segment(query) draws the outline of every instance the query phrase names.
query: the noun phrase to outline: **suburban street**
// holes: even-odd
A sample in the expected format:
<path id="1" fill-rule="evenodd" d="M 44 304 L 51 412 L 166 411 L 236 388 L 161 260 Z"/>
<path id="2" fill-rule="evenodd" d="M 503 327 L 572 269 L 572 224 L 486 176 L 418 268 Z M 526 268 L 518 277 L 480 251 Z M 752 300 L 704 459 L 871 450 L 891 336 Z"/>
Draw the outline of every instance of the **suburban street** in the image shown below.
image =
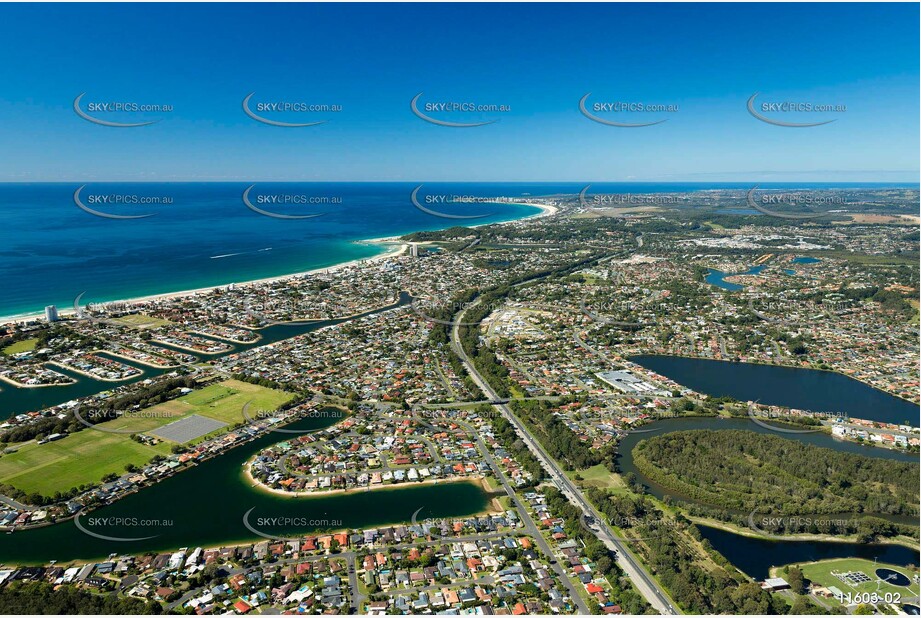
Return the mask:
<path id="1" fill-rule="evenodd" d="M 580 491 L 568 478 L 556 462 L 546 453 L 541 445 L 530 433 L 519 419 L 514 415 L 506 404 L 495 403 L 493 404 L 514 427 L 523 440 L 548 472 L 551 478 L 568 499 L 583 511 L 584 516 L 590 527 L 607 547 L 615 553 L 617 563 L 631 579 L 639 591 L 650 604 L 662 614 L 679 614 L 667 593 L 645 570 L 616 536 L 602 517 Z M 486 396 L 494 400 L 500 400 L 499 396 L 478 372 L 463 349 L 460 340 L 459 327 L 466 309 L 456 315 L 451 331 L 451 346 L 462 362 L 474 381 Z"/>
<path id="2" fill-rule="evenodd" d="M 526 533 L 533 537 L 541 551 L 548 557 L 554 557 L 554 553 L 526 508 L 519 499 L 508 479 L 496 462 L 490 451 L 474 427 L 462 421 L 451 419 L 452 423 L 465 427 L 475 439 L 484 458 L 514 505 L 525 527 Z M 562 583 L 567 589 L 574 603 L 578 608 L 580 613 L 587 614 L 591 613 L 575 586 L 558 559 L 553 559 L 551 566 Z M 416 417 L 415 420 L 428 424 Z"/>

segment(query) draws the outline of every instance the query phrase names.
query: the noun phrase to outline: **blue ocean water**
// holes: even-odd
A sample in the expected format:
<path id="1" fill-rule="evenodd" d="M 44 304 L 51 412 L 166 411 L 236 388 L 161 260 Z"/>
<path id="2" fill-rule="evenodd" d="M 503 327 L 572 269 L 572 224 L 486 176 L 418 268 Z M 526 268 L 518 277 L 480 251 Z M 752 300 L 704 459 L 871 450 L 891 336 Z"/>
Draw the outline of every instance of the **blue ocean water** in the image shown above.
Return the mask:
<path id="1" fill-rule="evenodd" d="M 576 194 L 585 186 L 580 183 L 425 183 L 419 191 L 417 200 L 426 208 L 449 214 L 490 216 L 474 219 L 445 219 L 425 213 L 414 206 L 409 196 L 418 183 L 256 183 L 250 194 L 250 203 L 263 210 L 286 215 L 323 214 L 311 219 L 279 219 L 256 213 L 245 205 L 241 196 L 250 183 L 90 183 L 80 193 L 81 203 L 96 211 L 119 215 L 156 214 L 142 219 L 117 220 L 95 216 L 77 208 L 73 195 L 82 183 L 0 183 L 0 274 L 0 317 L 36 313 L 51 303 L 68 309 L 78 294 L 85 291 L 83 302 L 101 302 L 245 281 L 325 267 L 378 254 L 383 249 L 354 241 L 419 231 L 518 219 L 538 213 L 536 208 L 517 205 L 476 203 L 446 204 L 437 200 L 439 196 L 515 197 Z M 712 189 L 748 189 L 749 183 L 594 183 L 592 193 L 681 192 Z M 153 197 L 170 203 L 111 203 L 116 198 L 126 201 Z M 803 183 L 773 184 L 763 188 L 798 188 Z M 852 186 L 838 183 L 809 185 L 814 188 Z"/>
<path id="2" fill-rule="evenodd" d="M 0 316 L 37 313 L 50 303 L 69 309 L 77 295 L 86 290 L 83 302 L 100 302 L 232 283 L 304 271 L 377 255 L 386 249 L 353 241 L 418 231 L 517 219 L 540 213 L 538 208 L 506 204 L 457 204 L 425 203 L 426 196 L 443 195 L 518 196 L 506 187 L 469 186 L 424 185 L 417 198 L 425 207 L 450 214 L 491 214 L 483 218 L 462 220 L 444 219 L 418 210 L 409 199 L 415 185 L 383 183 L 257 183 L 249 195 L 250 204 L 262 210 L 288 215 L 323 214 L 310 219 L 279 219 L 256 213 L 245 205 L 241 196 L 249 183 L 88 183 L 78 197 L 87 208 L 115 215 L 157 214 L 143 219 L 117 220 L 95 216 L 83 211 L 74 203 L 74 192 L 81 184 L 0 184 L 0 210 L 4 224 L 0 229 Z M 123 201 L 157 198 L 161 203 L 111 203 L 116 196 Z"/>

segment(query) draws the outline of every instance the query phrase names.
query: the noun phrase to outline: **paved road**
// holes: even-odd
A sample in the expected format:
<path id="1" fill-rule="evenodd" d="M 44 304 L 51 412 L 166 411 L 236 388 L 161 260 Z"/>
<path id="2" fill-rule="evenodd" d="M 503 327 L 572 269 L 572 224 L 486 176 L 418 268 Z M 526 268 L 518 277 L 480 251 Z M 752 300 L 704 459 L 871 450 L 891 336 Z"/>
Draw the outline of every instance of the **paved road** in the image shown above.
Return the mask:
<path id="1" fill-rule="evenodd" d="M 360 592 L 356 570 L 357 566 L 357 558 L 354 553 L 350 552 L 347 558 L 347 563 L 348 579 L 350 591 L 350 604 L 349 613 L 359 613 L 364 602 L 367 597 Z"/>
<path id="2" fill-rule="evenodd" d="M 639 591 L 652 606 L 662 614 L 679 614 L 667 593 L 645 570 L 627 549 L 606 523 L 604 519 L 571 481 L 520 421 L 505 404 L 493 404 L 516 429 L 521 438 L 549 473 L 551 478 L 568 499 L 583 511 L 583 515 L 593 522 L 589 527 L 608 548 L 616 552 L 616 559 L 618 564 L 630 578 Z M 475 368 L 461 345 L 459 330 L 465 308 L 455 318 L 451 333 L 451 346 L 462 362 L 474 381 L 486 396 L 495 400 L 501 399 Z"/>
<path id="3" fill-rule="evenodd" d="M 485 460 L 499 481 L 519 515 L 527 533 L 533 538 L 543 554 L 555 561 L 550 565 L 562 583 L 566 588 L 573 602 L 578 608 L 580 614 L 591 614 L 590 610 L 578 592 L 575 585 L 561 565 L 559 560 L 538 528 L 524 504 L 522 504 L 508 479 L 493 457 L 490 450 L 474 427 L 466 422 L 453 418 L 443 419 L 466 428 L 475 440 Z M 430 423 L 416 417 L 416 420 L 428 426 L 433 427 Z"/>
<path id="4" fill-rule="evenodd" d="M 378 593 L 389 596 L 395 596 L 401 594 L 405 594 L 434 591 L 439 592 L 446 588 L 452 588 L 464 586 L 483 585 L 492 585 L 495 579 L 491 576 L 485 576 L 479 579 L 473 579 L 455 580 L 448 584 L 441 584 L 429 585 L 420 587 L 416 586 L 405 588 L 396 588 Z"/>
<path id="5" fill-rule="evenodd" d="M 41 507 L 26 505 L 21 503 L 7 496 L 0 494 L 0 503 L 1 503 L 19 511 L 34 511 L 39 509 Z"/>

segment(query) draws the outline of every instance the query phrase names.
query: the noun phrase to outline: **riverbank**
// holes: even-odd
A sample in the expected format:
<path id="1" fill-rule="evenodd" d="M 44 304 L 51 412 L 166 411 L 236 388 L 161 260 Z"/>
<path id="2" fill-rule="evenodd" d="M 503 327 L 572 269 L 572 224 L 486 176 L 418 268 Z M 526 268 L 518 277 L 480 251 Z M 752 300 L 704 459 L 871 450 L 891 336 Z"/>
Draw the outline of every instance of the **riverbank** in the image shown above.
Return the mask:
<path id="1" fill-rule="evenodd" d="M 679 507 L 677 509 L 685 517 L 694 523 L 726 531 L 737 535 L 770 541 L 827 542 L 849 544 L 855 544 L 860 543 L 856 535 L 838 535 L 802 533 L 781 535 L 759 533 L 749 528 L 707 517 L 692 515 Z M 899 537 L 883 537 L 873 540 L 872 545 L 897 545 L 916 550 L 919 541 L 899 535 Z M 873 518 L 873 513 L 867 515 Z M 834 517 L 830 515 L 826 517 Z"/>
<path id="2" fill-rule="evenodd" d="M 0 375 L 0 381 L 4 382 L 18 388 L 32 389 L 33 388 L 42 388 L 60 386 L 67 386 L 75 384 L 77 382 L 75 379 L 71 379 L 71 381 L 62 383 L 34 384 L 26 384 L 20 383 L 5 376 Z"/>
<path id="3" fill-rule="evenodd" d="M 813 371 L 830 375 L 853 381 L 860 385 L 880 394 L 891 396 L 898 401 L 918 406 L 919 402 L 908 399 L 895 392 L 888 391 L 863 381 L 838 370 L 796 364 L 770 363 L 759 361 L 740 361 L 710 358 L 679 353 L 657 353 L 653 352 L 635 353 L 624 354 L 624 359 L 648 372 L 696 392 L 702 392 L 662 372 L 647 366 L 634 359 L 639 358 L 683 359 L 695 361 L 721 363 L 731 366 L 771 367 L 769 368 Z M 808 412 L 808 409 L 793 406 L 777 404 L 769 404 Z M 835 411 L 816 411 L 817 414 L 833 415 L 841 412 Z M 737 400 L 750 403 L 758 403 L 755 401 L 736 398 Z M 873 422 L 892 422 L 890 421 L 875 421 L 875 419 L 857 419 Z M 703 393 L 708 396 L 717 396 L 711 394 Z M 762 401 L 760 405 L 769 405 Z"/>
<path id="4" fill-rule="evenodd" d="M 400 525 L 411 525 L 411 520 L 401 519 L 393 520 L 362 527 L 351 527 L 347 526 L 324 529 L 313 529 L 296 535 L 304 538 L 315 537 L 326 534 L 332 534 L 371 530 Z M 469 518 L 505 513 L 505 509 L 494 496 L 486 501 L 486 508 L 467 515 L 430 517 L 416 511 L 419 516 L 417 523 L 423 524 L 427 521 L 462 521 Z M 248 531 L 239 536 L 219 543 L 197 545 L 206 550 L 215 549 L 251 547 L 255 544 L 267 541 L 265 537 L 257 536 Z M 112 553 L 106 553 L 67 560 L 57 561 L 57 566 L 71 566 L 96 563 L 106 560 Z M 35 532 L 42 528 L 50 528 L 74 520 L 73 516 L 47 522 L 43 525 L 7 532 L 16 535 L 27 534 L 29 530 Z M 149 550 L 137 552 L 125 552 L 131 555 L 142 555 L 152 553 L 174 552 L 185 546 L 196 546 L 192 544 L 176 544 L 161 546 Z M 24 560 L 26 561 L 0 561 L 0 568 L 7 567 L 32 566 L 48 564 L 48 560 L 42 561 Z M 443 483 L 439 485 L 457 485 L 465 483 L 475 487 L 480 485 L 482 489 L 488 490 L 488 486 L 482 483 L 474 483 L 467 479 L 458 479 L 458 482 Z M 412 486 L 403 484 L 388 489 L 408 489 Z M 425 542 L 421 536 L 415 542 Z M 285 536 L 281 534 L 277 537 L 281 540 Z M 450 540 L 449 536 L 444 540 Z"/>
<path id="5" fill-rule="evenodd" d="M 409 481 L 384 485 L 334 489 L 314 491 L 304 491 L 292 492 L 267 486 L 256 478 L 252 476 L 251 465 L 257 454 L 244 464 L 243 476 L 247 483 L 255 490 L 280 496 L 295 498 L 320 498 L 340 494 L 351 494 L 373 492 L 419 486 L 469 482 L 480 486 L 486 494 L 495 493 L 487 483 L 485 476 L 477 475 L 444 479 L 429 479 L 421 481 Z M 490 513 L 495 512 L 490 509 Z"/>

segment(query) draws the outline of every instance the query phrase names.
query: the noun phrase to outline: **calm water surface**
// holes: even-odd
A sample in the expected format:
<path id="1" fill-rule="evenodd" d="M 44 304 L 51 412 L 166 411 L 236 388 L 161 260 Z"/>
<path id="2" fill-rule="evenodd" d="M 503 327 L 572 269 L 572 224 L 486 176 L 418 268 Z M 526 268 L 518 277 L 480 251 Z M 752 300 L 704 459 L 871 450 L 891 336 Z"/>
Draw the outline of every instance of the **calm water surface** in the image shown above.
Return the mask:
<path id="1" fill-rule="evenodd" d="M 660 355 L 637 355 L 630 360 L 696 391 L 713 396 L 729 396 L 742 401 L 758 401 L 763 404 L 785 406 L 804 410 L 845 414 L 851 417 L 893 423 L 919 425 L 919 407 L 911 403 L 838 373 L 819 370 Z"/>
<path id="2" fill-rule="evenodd" d="M 33 530 L 22 530 L 9 534 L 0 534 L 0 563 L 32 563 L 103 558 L 110 553 L 131 554 L 196 546 L 211 547 L 261 539 L 244 526 L 243 517 L 251 508 L 248 523 L 270 535 L 291 535 L 346 528 L 363 528 L 409 521 L 416 510 L 421 508 L 420 517 L 460 517 L 485 511 L 488 501 L 487 494 L 477 485 L 462 482 L 411 486 L 398 489 L 354 492 L 323 497 L 291 497 L 258 490 L 243 478 L 243 464 L 258 451 L 272 444 L 292 438 L 290 434 L 269 433 L 253 441 L 81 517 L 81 523 L 91 532 L 113 537 L 136 539 L 149 536 L 153 538 L 129 542 L 106 541 L 84 534 L 72 520 Z M 301 420 L 290 425 L 288 429 L 321 429 L 340 420 L 327 416 Z M 265 523 L 270 519 L 280 525 Z"/>

